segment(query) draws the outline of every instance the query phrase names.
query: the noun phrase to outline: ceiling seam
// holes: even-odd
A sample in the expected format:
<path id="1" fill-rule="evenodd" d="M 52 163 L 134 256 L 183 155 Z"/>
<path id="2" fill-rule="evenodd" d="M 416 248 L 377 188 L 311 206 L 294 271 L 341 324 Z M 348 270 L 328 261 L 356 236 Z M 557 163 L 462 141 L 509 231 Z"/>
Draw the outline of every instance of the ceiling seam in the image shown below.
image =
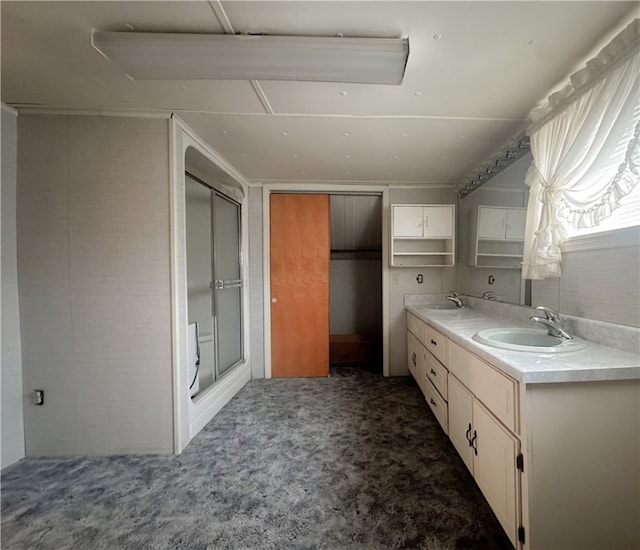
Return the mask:
<path id="1" fill-rule="evenodd" d="M 236 34 L 234 29 L 222 5 L 221 0 L 209 0 L 208 4 L 211 8 L 215 16 L 226 34 Z M 260 84 L 257 80 L 250 80 L 251 86 L 266 114 L 271 115 L 275 113 L 265 93 Z"/>
<path id="2" fill-rule="evenodd" d="M 271 115 L 275 114 L 273 109 L 262 87 L 259 82 L 260 81 L 255 80 L 251 80 L 250 83 L 259 100 L 266 112 L 265 114 Z"/>
<path id="3" fill-rule="evenodd" d="M 438 115 L 360 115 L 309 113 L 274 113 L 269 116 L 288 118 L 328 118 L 351 119 L 392 119 L 409 120 L 413 119 L 418 120 L 450 120 L 473 121 L 516 122 L 528 122 L 528 118 L 477 117 L 469 117 Z M 208 114 L 218 116 L 255 116 L 259 117 L 268 115 L 265 113 L 227 112 L 196 110 L 174 109 L 177 111 L 192 114 Z"/>
<path id="4" fill-rule="evenodd" d="M 235 31 L 222 5 L 220 0 L 209 0 L 208 4 L 211 8 L 215 16 L 226 34 L 235 34 Z"/>
<path id="5" fill-rule="evenodd" d="M 439 181 L 409 180 L 311 180 L 295 179 L 273 178 L 246 178 L 252 184 L 261 183 L 266 185 L 273 184 L 297 184 L 304 185 L 329 184 L 368 185 L 386 185 L 391 187 L 420 186 L 429 186 L 427 187 L 450 189 L 455 190 L 456 183 Z"/>

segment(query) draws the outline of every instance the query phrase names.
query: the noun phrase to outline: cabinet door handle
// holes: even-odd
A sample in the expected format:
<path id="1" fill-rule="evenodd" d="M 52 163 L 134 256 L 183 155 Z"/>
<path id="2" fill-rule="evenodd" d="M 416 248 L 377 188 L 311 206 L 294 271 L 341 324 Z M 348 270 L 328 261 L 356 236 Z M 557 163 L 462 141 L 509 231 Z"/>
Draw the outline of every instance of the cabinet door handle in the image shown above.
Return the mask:
<path id="1" fill-rule="evenodd" d="M 435 402 L 433 398 L 430 398 L 430 403 L 435 407 L 437 407 L 437 403 Z"/>
<path id="2" fill-rule="evenodd" d="M 432 345 L 437 346 L 437 342 L 435 340 L 431 339 L 430 341 Z"/>
<path id="3" fill-rule="evenodd" d="M 470 432 L 471 434 L 472 427 L 471 423 L 469 423 L 468 428 L 465 435 L 467 440 L 469 444 L 470 447 L 472 444 L 470 437 Z"/>
<path id="4" fill-rule="evenodd" d="M 411 357 L 411 359 L 413 363 L 414 366 L 417 366 L 416 361 L 417 356 L 415 352 L 414 352 Z"/>
<path id="5" fill-rule="evenodd" d="M 438 375 L 437 374 L 437 372 L 432 368 L 430 368 L 430 373 L 434 376 Z"/>
<path id="6" fill-rule="evenodd" d="M 478 455 L 477 444 L 477 433 L 475 429 L 473 435 L 473 436 L 470 442 L 470 444 L 473 449 L 476 456 Z"/>

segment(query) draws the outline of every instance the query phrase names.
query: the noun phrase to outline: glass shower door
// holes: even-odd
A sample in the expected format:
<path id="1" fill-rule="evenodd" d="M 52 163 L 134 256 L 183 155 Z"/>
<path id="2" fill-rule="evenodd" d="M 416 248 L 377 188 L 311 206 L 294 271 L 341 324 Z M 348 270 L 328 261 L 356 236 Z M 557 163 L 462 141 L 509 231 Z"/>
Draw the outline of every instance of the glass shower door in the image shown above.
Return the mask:
<path id="1" fill-rule="evenodd" d="M 195 373 L 190 375 L 189 385 L 194 392 L 201 391 L 211 385 L 216 379 L 215 363 L 213 311 L 212 272 L 213 258 L 212 237 L 213 227 L 211 201 L 211 190 L 197 181 L 187 176 L 185 180 L 186 238 L 188 316 L 188 324 L 197 323 L 196 346 L 199 352 L 199 366 Z"/>
<path id="2" fill-rule="evenodd" d="M 195 349 L 199 360 L 194 374 L 190 374 L 190 392 L 193 397 L 205 390 L 243 359 L 243 338 L 240 205 L 215 190 L 205 183 L 187 174 L 185 180 L 188 317 L 188 324 L 197 324 Z"/>
<path id="3" fill-rule="evenodd" d="M 217 372 L 218 378 L 243 359 L 242 322 L 242 296 L 240 230 L 240 205 L 220 194 L 213 192 L 214 281 L 215 320 L 217 341 Z"/>

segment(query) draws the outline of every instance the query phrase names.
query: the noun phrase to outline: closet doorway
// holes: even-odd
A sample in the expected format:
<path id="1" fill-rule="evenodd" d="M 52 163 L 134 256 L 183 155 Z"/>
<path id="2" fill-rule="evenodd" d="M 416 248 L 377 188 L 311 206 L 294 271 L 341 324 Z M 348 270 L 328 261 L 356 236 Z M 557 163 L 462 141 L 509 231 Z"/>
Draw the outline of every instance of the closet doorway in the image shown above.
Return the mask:
<path id="1" fill-rule="evenodd" d="M 270 266 L 271 377 L 328 376 L 330 364 L 357 365 L 382 372 L 382 198 L 380 194 L 345 195 L 341 194 L 281 194 L 271 193 L 269 206 Z"/>
<path id="2" fill-rule="evenodd" d="M 340 194 L 331 196 L 330 294 L 330 362 L 332 366 L 356 366 L 382 374 L 382 197 L 378 195 L 352 195 Z"/>

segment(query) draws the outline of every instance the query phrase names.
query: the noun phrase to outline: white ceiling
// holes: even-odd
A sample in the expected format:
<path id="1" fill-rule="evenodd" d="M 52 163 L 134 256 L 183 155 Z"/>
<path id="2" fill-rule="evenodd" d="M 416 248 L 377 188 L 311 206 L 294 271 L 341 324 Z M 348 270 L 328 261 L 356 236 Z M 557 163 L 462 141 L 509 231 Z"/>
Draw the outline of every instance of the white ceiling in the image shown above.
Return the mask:
<path id="1" fill-rule="evenodd" d="M 13 2 L 1 1 L 2 34 L 1 97 L 6 104 L 68 109 L 174 111 L 249 180 L 268 182 L 397 182 L 403 184 L 460 184 L 476 167 L 525 129 L 527 113 L 583 61 L 604 38 L 638 15 L 638 2 L 603 2 L 363 1 L 272 1 Z M 213 33 L 258 33 L 293 35 L 410 37 L 410 54 L 402 86 L 269 81 L 133 81 L 90 46 L 91 30 L 124 31 L 132 27 L 137 31 Z"/>

